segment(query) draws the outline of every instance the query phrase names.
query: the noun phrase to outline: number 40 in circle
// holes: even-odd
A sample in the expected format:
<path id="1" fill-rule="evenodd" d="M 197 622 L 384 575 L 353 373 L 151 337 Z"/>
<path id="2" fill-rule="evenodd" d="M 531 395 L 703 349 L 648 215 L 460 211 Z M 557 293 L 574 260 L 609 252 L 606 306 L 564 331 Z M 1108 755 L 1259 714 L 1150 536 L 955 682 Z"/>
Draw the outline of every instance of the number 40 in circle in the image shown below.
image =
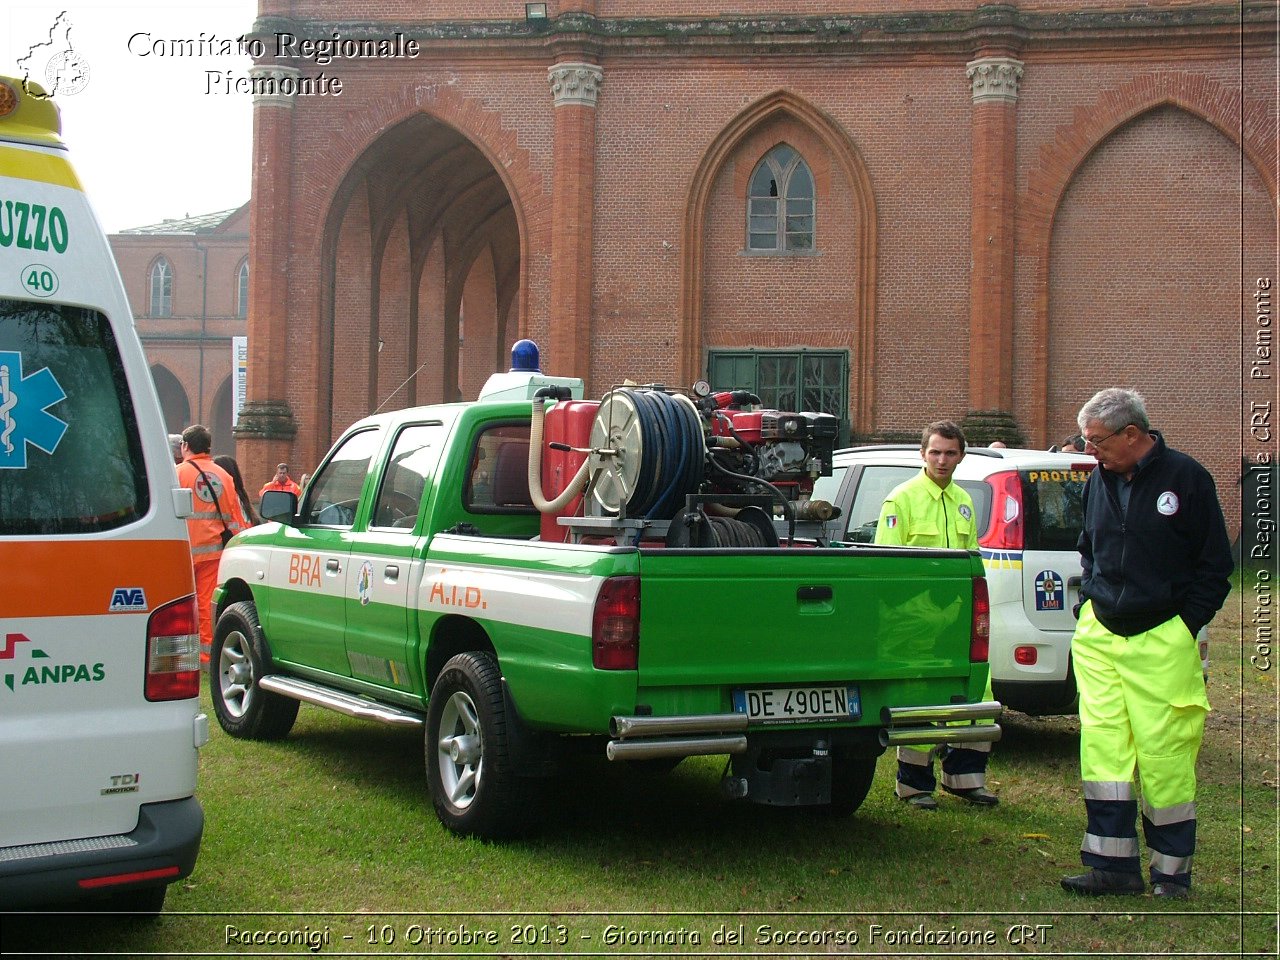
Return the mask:
<path id="1" fill-rule="evenodd" d="M 49 297 L 56 293 L 59 287 L 59 280 L 56 273 L 50 268 L 42 264 L 31 264 L 21 270 L 21 280 L 23 289 L 31 295 L 39 297 Z"/>

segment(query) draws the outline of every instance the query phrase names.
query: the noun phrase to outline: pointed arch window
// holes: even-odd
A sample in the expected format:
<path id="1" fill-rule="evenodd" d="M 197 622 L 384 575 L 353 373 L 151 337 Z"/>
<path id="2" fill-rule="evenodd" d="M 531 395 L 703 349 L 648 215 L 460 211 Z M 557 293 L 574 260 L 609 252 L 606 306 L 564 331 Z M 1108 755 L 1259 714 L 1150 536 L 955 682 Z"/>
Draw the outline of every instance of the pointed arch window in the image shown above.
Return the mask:
<path id="1" fill-rule="evenodd" d="M 160 257 L 152 265 L 150 279 L 149 316 L 163 318 L 172 316 L 172 296 L 173 274 L 172 268 L 164 257 Z"/>
<path id="2" fill-rule="evenodd" d="M 797 151 L 785 144 L 780 144 L 764 156 L 753 173 L 750 181 L 748 203 L 748 250 L 753 251 L 783 253 L 804 253 L 814 251 L 815 203 L 814 181 L 810 168 Z"/>
<path id="3" fill-rule="evenodd" d="M 236 298 L 236 317 L 241 318 L 247 317 L 249 297 L 249 268 L 247 259 L 241 262 L 237 275 Z"/>

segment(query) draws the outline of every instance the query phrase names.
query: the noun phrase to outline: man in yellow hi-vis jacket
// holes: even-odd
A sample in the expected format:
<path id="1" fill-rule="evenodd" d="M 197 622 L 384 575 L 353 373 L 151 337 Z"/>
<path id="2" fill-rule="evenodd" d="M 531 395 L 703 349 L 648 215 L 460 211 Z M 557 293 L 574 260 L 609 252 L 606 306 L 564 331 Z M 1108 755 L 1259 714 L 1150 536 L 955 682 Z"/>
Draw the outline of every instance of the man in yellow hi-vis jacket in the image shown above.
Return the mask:
<path id="1" fill-rule="evenodd" d="M 893 489 L 882 506 L 874 541 L 879 544 L 978 549 L 977 525 L 972 498 L 951 477 L 965 454 L 965 437 L 960 427 L 952 421 L 938 421 L 925 427 L 922 433 L 921 456 L 925 466 L 918 475 Z M 932 810 L 938 806 L 933 794 L 936 783 L 932 764 L 934 754 L 942 754 L 942 787 L 947 792 L 979 805 L 996 805 L 999 799 L 985 788 L 985 774 L 991 743 L 977 743 L 960 747 L 899 746 L 895 794 L 914 808 Z M 991 699 L 989 676 L 985 698 Z"/>
<path id="2" fill-rule="evenodd" d="M 1232 561 L 1229 540 L 1213 480 L 1206 469 L 1190 457 L 1168 448 L 1160 434 L 1150 429 L 1144 401 L 1135 391 L 1112 388 L 1098 392 L 1081 410 L 1077 419 L 1087 446 L 1100 463 L 1085 485 L 1081 600 L 1072 648 L 1081 722 L 1081 767 L 1087 822 L 1081 857 L 1088 872 L 1060 880 L 1065 890 L 1089 895 L 1143 893 L 1136 825 L 1135 767 L 1141 780 L 1143 830 L 1150 853 L 1149 871 L 1155 897 L 1188 896 L 1196 834 L 1195 767 L 1208 707 L 1196 634 L 1210 621 L 1228 595 Z"/>

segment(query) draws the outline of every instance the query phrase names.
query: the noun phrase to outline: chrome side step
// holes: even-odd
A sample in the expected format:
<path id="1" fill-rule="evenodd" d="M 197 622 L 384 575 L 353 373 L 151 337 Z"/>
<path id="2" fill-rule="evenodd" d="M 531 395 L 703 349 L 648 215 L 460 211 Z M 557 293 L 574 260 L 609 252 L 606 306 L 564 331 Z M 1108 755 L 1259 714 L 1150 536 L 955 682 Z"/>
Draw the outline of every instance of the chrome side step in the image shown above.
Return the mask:
<path id="1" fill-rule="evenodd" d="M 372 720 L 391 725 L 421 727 L 425 720 L 423 714 L 378 702 L 298 678 L 276 675 L 261 677 L 257 684 L 261 689 L 326 708 L 356 718 Z"/>

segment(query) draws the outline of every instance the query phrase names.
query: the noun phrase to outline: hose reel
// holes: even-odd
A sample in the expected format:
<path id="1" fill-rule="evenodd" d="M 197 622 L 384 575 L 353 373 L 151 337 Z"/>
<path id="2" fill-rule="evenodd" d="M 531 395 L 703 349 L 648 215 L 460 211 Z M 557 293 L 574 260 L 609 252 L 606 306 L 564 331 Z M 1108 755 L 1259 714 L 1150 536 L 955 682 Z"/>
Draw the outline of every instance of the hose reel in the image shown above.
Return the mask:
<path id="1" fill-rule="evenodd" d="M 596 515 L 665 520 L 671 518 L 683 505 L 686 496 L 697 491 L 704 477 L 705 443 L 700 415 L 689 398 L 654 388 L 619 387 L 610 391 L 602 400 L 591 431 L 590 446 L 593 450 L 611 450 L 613 455 L 599 458 L 591 487 L 591 512 Z"/>

